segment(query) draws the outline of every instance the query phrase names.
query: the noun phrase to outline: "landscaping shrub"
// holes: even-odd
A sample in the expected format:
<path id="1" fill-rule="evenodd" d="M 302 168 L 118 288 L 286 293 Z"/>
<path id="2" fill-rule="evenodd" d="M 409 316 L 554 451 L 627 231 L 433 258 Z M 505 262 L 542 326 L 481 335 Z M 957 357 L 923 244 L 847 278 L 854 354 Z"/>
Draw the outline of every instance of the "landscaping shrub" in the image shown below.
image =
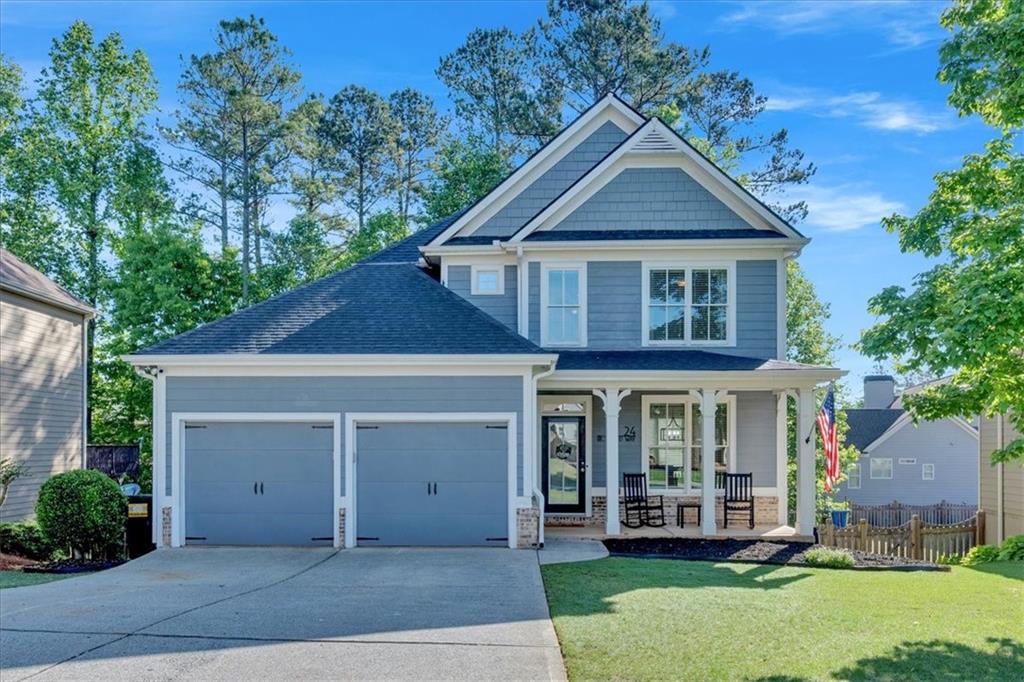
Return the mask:
<path id="1" fill-rule="evenodd" d="M 1009 537 L 1003 542 L 998 555 L 998 560 L 1003 561 L 1024 561 L 1024 534 Z"/>
<path id="2" fill-rule="evenodd" d="M 948 565 L 952 566 L 961 565 L 964 558 L 957 554 L 947 555 L 943 554 L 938 557 L 936 563 L 943 565 Z"/>
<path id="3" fill-rule="evenodd" d="M 854 559 L 852 555 L 844 550 L 825 547 L 815 547 L 806 551 L 804 555 L 806 563 L 811 566 L 829 568 L 852 568 L 854 565 Z"/>
<path id="4" fill-rule="evenodd" d="M 961 563 L 966 566 L 972 566 L 991 562 L 997 560 L 1000 552 L 1000 547 L 996 545 L 979 545 L 970 549 L 964 557 Z"/>
<path id="5" fill-rule="evenodd" d="M 73 470 L 53 476 L 41 486 L 36 509 L 37 522 L 47 538 L 56 545 L 70 548 L 76 555 L 87 556 L 94 559 L 109 558 L 119 555 L 123 542 L 126 498 L 113 480 L 100 472 L 88 470 Z"/>
<path id="6" fill-rule="evenodd" d="M 47 538 L 37 524 L 30 522 L 19 522 L 17 523 L 0 523 L 0 552 L 18 556 L 23 558 L 44 561 L 52 558 L 57 548 Z"/>

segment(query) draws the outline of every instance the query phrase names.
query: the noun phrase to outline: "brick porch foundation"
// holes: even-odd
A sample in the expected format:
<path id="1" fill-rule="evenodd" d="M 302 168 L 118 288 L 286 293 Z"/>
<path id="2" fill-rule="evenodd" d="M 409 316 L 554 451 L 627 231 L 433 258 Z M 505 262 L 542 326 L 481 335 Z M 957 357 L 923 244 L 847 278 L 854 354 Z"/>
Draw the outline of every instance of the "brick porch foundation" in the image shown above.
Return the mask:
<path id="1" fill-rule="evenodd" d="M 516 526 L 517 532 L 516 547 L 522 549 L 536 548 L 539 544 L 539 536 L 540 510 L 535 506 L 527 508 L 518 508 L 516 511 Z"/>
<path id="2" fill-rule="evenodd" d="M 547 516 L 544 523 L 549 527 L 582 526 L 604 528 L 606 521 L 607 497 L 595 495 L 592 499 L 592 516 L 565 515 Z M 778 498 L 774 496 L 754 496 L 754 513 L 755 525 L 776 525 L 778 521 Z M 671 525 L 677 525 L 677 504 L 681 502 L 700 503 L 699 496 L 664 496 L 664 509 L 666 522 Z M 719 498 L 716 502 L 716 522 L 719 528 L 723 528 L 723 501 Z M 684 519 L 688 526 L 696 526 L 696 511 L 688 508 Z M 733 513 L 731 521 L 735 528 L 743 527 L 743 521 L 738 513 Z M 620 519 L 625 519 L 625 513 L 620 500 Z"/>

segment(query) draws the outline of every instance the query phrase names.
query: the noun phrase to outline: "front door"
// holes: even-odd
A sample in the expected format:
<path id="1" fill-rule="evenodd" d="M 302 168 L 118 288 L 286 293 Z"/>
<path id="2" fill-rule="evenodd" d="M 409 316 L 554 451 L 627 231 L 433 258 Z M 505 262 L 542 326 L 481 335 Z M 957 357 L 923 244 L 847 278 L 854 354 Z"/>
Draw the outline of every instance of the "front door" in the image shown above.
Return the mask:
<path id="1" fill-rule="evenodd" d="M 546 503 L 546 513 L 585 513 L 586 487 L 585 417 L 581 416 L 551 416 L 542 418 L 542 430 L 544 434 L 542 459 L 543 487 Z"/>

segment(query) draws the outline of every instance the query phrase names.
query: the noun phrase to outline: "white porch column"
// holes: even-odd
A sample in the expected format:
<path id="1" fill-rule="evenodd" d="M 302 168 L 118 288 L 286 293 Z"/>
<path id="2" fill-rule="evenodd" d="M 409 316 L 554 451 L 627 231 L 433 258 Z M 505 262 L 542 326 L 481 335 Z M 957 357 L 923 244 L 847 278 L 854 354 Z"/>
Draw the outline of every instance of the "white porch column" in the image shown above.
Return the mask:
<path id="1" fill-rule="evenodd" d="M 815 400 L 813 387 L 799 389 L 798 398 L 797 489 L 796 530 L 798 534 L 809 536 L 813 534 L 816 510 L 816 476 L 815 459 L 817 435 L 813 427 L 815 423 Z"/>
<path id="2" fill-rule="evenodd" d="M 777 400 L 776 411 L 776 447 L 777 463 L 776 482 L 778 506 L 778 525 L 787 525 L 789 521 L 788 490 L 788 391 L 780 391 L 776 396 Z"/>
<path id="3" fill-rule="evenodd" d="M 619 429 L 619 415 L 622 399 L 631 394 L 631 390 L 621 390 L 617 387 L 608 387 L 604 390 L 594 389 L 593 394 L 602 400 L 605 414 L 606 468 L 606 533 L 610 535 L 620 534 L 619 501 L 619 493 L 620 487 L 618 435 Z"/>
<path id="4" fill-rule="evenodd" d="M 702 476 L 701 499 L 702 534 L 706 536 L 717 535 L 716 512 L 715 476 L 715 417 L 717 406 L 717 392 L 713 389 L 705 388 L 700 391 L 702 426 L 702 456 L 701 464 Z"/>

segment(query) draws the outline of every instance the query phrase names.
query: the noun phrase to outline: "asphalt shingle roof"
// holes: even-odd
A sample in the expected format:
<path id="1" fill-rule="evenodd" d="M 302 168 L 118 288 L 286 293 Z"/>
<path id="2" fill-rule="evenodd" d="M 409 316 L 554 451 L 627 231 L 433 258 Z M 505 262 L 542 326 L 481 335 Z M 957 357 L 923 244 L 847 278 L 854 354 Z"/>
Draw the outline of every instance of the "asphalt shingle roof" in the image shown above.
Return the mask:
<path id="1" fill-rule="evenodd" d="M 408 263 L 375 263 L 371 261 L 359 264 L 153 346 L 139 354 L 539 354 L 545 352 L 435 281 L 418 266 Z"/>
<path id="2" fill-rule="evenodd" d="M 382 250 L 376 254 L 367 258 L 361 262 L 370 263 L 417 263 L 421 256 L 418 248 L 426 245 L 453 223 L 465 211 L 460 211 L 414 233 L 405 239 Z"/>
<path id="3" fill-rule="evenodd" d="M 901 409 L 875 409 L 860 408 L 846 410 L 847 420 L 849 429 L 846 435 L 846 442 L 855 446 L 858 450 L 862 451 L 886 431 L 905 411 Z"/>
<path id="4" fill-rule="evenodd" d="M 12 290 L 32 296 L 37 296 L 56 305 L 83 313 L 92 312 L 92 308 L 87 304 L 5 249 L 0 246 L 0 287 Z"/>
<path id="5" fill-rule="evenodd" d="M 558 351 L 557 370 L 633 370 L 702 371 L 756 371 L 818 369 L 814 366 L 777 360 L 738 356 L 699 350 L 657 350 L 588 351 Z"/>

